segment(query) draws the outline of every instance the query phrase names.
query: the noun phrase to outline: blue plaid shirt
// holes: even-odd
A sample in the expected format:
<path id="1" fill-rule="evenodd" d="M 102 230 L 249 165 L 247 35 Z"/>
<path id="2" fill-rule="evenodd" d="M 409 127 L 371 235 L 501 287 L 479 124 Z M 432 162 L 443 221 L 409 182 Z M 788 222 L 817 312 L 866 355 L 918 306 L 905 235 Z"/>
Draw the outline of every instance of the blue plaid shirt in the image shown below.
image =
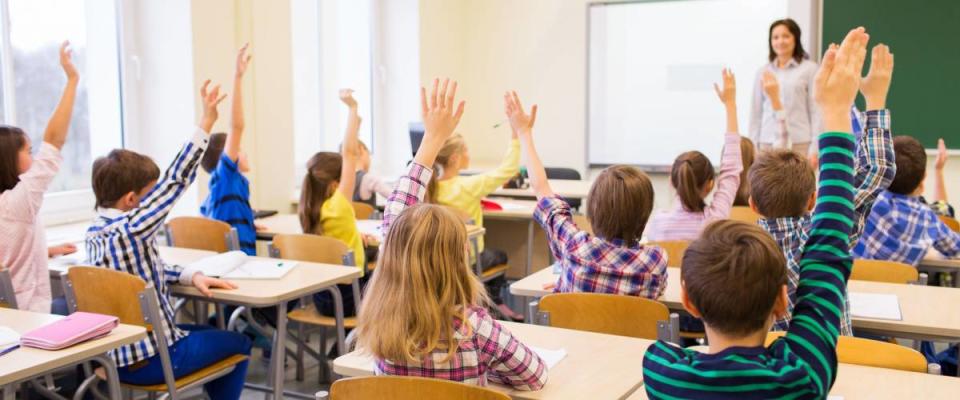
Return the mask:
<path id="1" fill-rule="evenodd" d="M 853 250 L 855 257 L 860 258 L 894 261 L 917 266 L 931 246 L 941 253 L 949 257 L 960 256 L 960 234 L 953 231 L 939 219 L 938 215 L 920 197 L 898 194 L 886 191 L 877 200 L 868 219 L 864 234 Z"/>

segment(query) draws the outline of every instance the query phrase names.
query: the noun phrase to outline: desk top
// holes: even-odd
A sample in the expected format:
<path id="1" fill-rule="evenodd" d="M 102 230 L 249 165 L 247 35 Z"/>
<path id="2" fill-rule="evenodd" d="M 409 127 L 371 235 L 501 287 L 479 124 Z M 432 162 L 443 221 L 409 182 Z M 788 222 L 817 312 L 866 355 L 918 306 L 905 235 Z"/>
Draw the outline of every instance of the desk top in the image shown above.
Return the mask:
<path id="1" fill-rule="evenodd" d="M 516 391 L 502 386 L 490 385 L 495 389 L 504 391 L 516 399 L 582 399 L 591 398 L 606 399 L 621 398 L 640 388 L 642 380 L 641 362 L 646 348 L 654 342 L 649 340 L 511 322 L 500 322 L 527 345 L 547 349 L 566 349 L 568 355 L 548 373 L 547 383 L 543 390 L 532 392 Z M 373 358 L 355 351 L 334 360 L 334 372 L 347 376 L 371 375 L 373 371 Z"/>
<path id="2" fill-rule="evenodd" d="M 275 234 L 299 234 L 303 233 L 297 214 L 278 214 L 273 216 L 257 220 L 257 223 L 267 228 L 266 232 L 259 232 L 267 236 L 271 236 Z M 381 220 L 357 220 L 357 227 L 361 233 L 371 235 L 382 241 L 383 237 L 380 231 Z M 466 225 L 468 236 L 474 236 L 481 235 L 485 232 L 483 227 L 472 225 Z"/>
<path id="3" fill-rule="evenodd" d="M 14 350 L 7 354 L 0 356 L 0 386 L 25 379 L 80 362 L 96 355 L 105 353 L 118 347 L 138 341 L 145 337 L 145 331 L 143 327 L 121 324 L 106 336 L 78 344 L 62 350 L 52 351 L 23 347 Z M 21 334 L 55 321 L 63 317 L 54 315 L 7 309 L 0 309 L 0 326 L 6 326 Z"/>
<path id="4" fill-rule="evenodd" d="M 533 218 L 533 214 L 537 204 L 536 200 L 520 200 L 505 198 L 489 198 L 487 199 L 503 206 L 503 210 L 494 211 L 490 210 L 484 210 L 484 218 L 493 219 L 508 219 L 529 220 Z"/>
<path id="5" fill-rule="evenodd" d="M 588 181 L 578 180 L 562 180 L 550 179 L 548 181 L 552 189 L 555 194 L 568 199 L 583 199 L 587 198 L 592 184 Z M 499 188 L 491 195 L 495 196 L 516 197 L 535 197 L 534 191 L 530 188 L 524 189 L 511 188 L 513 189 Z"/>

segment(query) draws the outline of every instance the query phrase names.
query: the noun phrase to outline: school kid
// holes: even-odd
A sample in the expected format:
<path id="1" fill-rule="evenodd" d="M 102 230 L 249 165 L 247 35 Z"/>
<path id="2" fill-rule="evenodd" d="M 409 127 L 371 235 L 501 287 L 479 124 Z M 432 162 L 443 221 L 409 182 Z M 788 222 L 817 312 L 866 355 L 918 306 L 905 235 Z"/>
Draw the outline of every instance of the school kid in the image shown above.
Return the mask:
<path id="1" fill-rule="evenodd" d="M 391 194 L 392 188 L 383 178 L 370 172 L 371 156 L 369 149 L 364 142 L 358 140 L 359 152 L 355 182 L 355 189 L 353 194 L 352 201 L 365 203 L 375 208 L 377 207 L 376 201 L 378 194 L 386 198 Z"/>
<path id="2" fill-rule="evenodd" d="M 800 259 L 803 245 L 809 238 L 812 220 L 809 211 L 814 203 L 816 180 L 814 169 L 804 155 L 782 149 L 774 149 L 762 152 L 747 175 L 751 185 L 750 205 L 762 218 L 757 223 L 774 238 L 787 260 L 788 292 L 787 313 L 775 323 L 774 330 L 786 330 L 796 301 L 800 267 Z M 862 118 L 866 121 L 864 132 L 857 138 L 855 175 L 857 188 L 854 199 L 855 215 L 853 230 L 850 239 L 850 246 L 856 244 L 874 201 L 891 183 L 897 168 L 894 159 L 893 143 L 890 135 L 891 113 L 886 108 L 886 98 L 892 77 L 893 57 L 886 45 L 879 44 L 873 48 L 871 68 L 860 89 L 867 102 L 867 111 Z M 848 302 L 845 301 L 840 331 L 842 335 L 849 336 L 853 334 Z"/>
<path id="3" fill-rule="evenodd" d="M 726 110 L 727 128 L 724 137 L 724 143 L 719 176 L 715 176 L 713 165 L 709 159 L 699 151 L 686 152 L 677 157 L 672 167 L 670 181 L 677 194 L 673 210 L 662 211 L 654 215 L 650 222 L 648 239 L 655 241 L 691 240 L 696 238 L 705 225 L 715 220 L 728 218 L 740 183 L 740 174 L 743 168 L 741 156 L 741 145 L 736 112 L 736 96 L 735 79 L 732 72 L 725 69 L 723 73 L 723 88 L 714 87 Z M 705 198 L 713 189 L 715 185 L 717 189 L 709 206 L 705 202 Z"/>
<path id="4" fill-rule="evenodd" d="M 485 308 L 488 299 L 482 284 L 467 264 L 470 256 L 465 226 L 453 211 L 437 205 L 423 202 L 433 171 L 429 166 L 433 165 L 443 142 L 452 134 L 463 113 L 464 103 L 455 106 L 456 82 L 444 81 L 440 89 L 435 79 L 429 101 L 423 88 L 421 92 L 425 136 L 407 175 L 401 177 L 387 203 L 382 229 L 385 235 L 380 261 L 366 291 L 356 328 L 358 347 L 375 356 L 375 374 L 430 377 L 486 386 L 489 381 L 522 390 L 540 390 L 547 380 L 546 365 L 540 357 L 488 314 Z"/>
<path id="5" fill-rule="evenodd" d="M 211 288 L 235 289 L 233 283 L 209 277 L 193 269 L 165 263 L 158 254 L 157 237 L 168 214 L 193 181 L 207 143 L 209 132 L 218 116 L 217 106 L 227 95 L 219 96 L 219 85 L 208 91 L 208 81 L 203 84 L 200 93 L 203 104 L 203 116 L 191 139 L 185 143 L 163 175 L 155 163 L 148 157 L 129 150 L 116 149 L 94 161 L 92 183 L 96 201 L 96 216 L 86 235 L 87 263 L 137 276 L 153 286 L 157 293 L 162 319 L 144 339 L 113 351 L 112 355 L 117 364 L 121 382 L 139 385 L 152 385 L 164 382 L 163 371 L 157 349 L 157 335 L 164 335 L 169 346 L 175 379 L 190 374 L 226 357 L 237 354 L 250 355 L 251 341 L 242 334 L 204 327 L 176 325 L 169 284 L 193 285 L 206 296 L 211 296 Z M 211 399 L 239 399 L 248 365 L 244 360 L 231 372 L 204 385 Z"/>
<path id="6" fill-rule="evenodd" d="M 44 226 L 39 216 L 45 193 L 58 172 L 63 159 L 61 152 L 67 137 L 79 80 L 79 76 L 72 60 L 68 41 L 60 46 L 59 61 L 67 80 L 59 102 L 45 129 L 37 154 L 33 156 L 30 138 L 22 129 L 12 126 L 0 126 L 0 267 L 10 271 L 18 307 L 24 310 L 46 313 L 51 313 L 51 290 L 48 269 L 48 257 L 75 252 L 73 245 L 47 247 Z"/>
<path id="7" fill-rule="evenodd" d="M 841 47 L 828 50 L 815 79 L 816 99 L 823 116 L 826 133 L 820 135 L 820 179 L 810 238 L 804 245 L 798 289 L 798 301 L 788 333 L 764 348 L 764 341 L 774 319 L 786 311 L 786 272 L 784 256 L 773 239 L 756 225 L 730 220 L 717 221 L 706 227 L 700 238 L 692 242 L 686 251 L 681 270 L 681 299 L 686 310 L 704 321 L 710 348 L 704 353 L 659 341 L 648 348 L 643 361 L 644 388 L 650 399 L 675 398 L 763 398 L 825 398 L 833 385 L 837 370 L 836 347 L 845 287 L 851 268 L 848 238 L 852 231 L 854 215 L 854 138 L 851 132 L 849 107 L 856 95 L 868 37 L 862 27 L 849 32 Z"/>

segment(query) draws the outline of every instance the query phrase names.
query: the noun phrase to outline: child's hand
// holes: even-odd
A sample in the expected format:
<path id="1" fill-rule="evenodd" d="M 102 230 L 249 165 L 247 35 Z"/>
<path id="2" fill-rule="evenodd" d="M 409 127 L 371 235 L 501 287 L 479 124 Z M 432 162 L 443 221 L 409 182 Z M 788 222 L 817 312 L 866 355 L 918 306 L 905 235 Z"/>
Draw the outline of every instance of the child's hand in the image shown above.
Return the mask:
<path id="1" fill-rule="evenodd" d="M 531 132 L 536 120 L 538 105 L 533 105 L 529 114 L 525 112 L 518 96 L 515 91 L 505 93 L 504 97 L 505 113 L 509 120 L 513 131 L 515 135 L 529 135 Z"/>
<path id="2" fill-rule="evenodd" d="M 68 243 L 55 246 L 48 247 L 48 258 L 51 258 L 63 255 L 68 255 L 77 252 L 77 247 L 73 244 Z"/>
<path id="3" fill-rule="evenodd" d="M 245 73 L 250 62 L 253 56 L 246 54 L 250 43 L 248 43 L 238 50 L 236 61 L 235 78 L 240 79 Z"/>
<path id="4" fill-rule="evenodd" d="M 206 133 L 209 133 L 218 117 L 218 113 L 217 106 L 226 98 L 226 94 L 220 95 L 220 85 L 216 85 L 209 93 L 207 89 L 210 83 L 210 80 L 206 80 L 200 90 L 200 94 L 203 105 L 203 114 L 200 126 Z"/>
<path id="5" fill-rule="evenodd" d="M 764 70 L 761 79 L 762 87 L 764 92 L 771 101 L 772 108 L 776 111 L 782 110 L 782 104 L 780 96 L 780 89 L 778 81 L 775 75 L 770 70 Z"/>
<path id="6" fill-rule="evenodd" d="M 549 283 L 543 284 L 542 287 L 545 290 L 554 290 L 556 287 L 556 282 L 551 282 Z"/>
<path id="7" fill-rule="evenodd" d="M 850 30 L 840 46 L 831 44 L 824 57 L 814 82 L 815 99 L 822 112 L 825 131 L 850 132 L 851 126 L 849 110 L 855 98 L 860 85 L 861 73 L 866 51 L 866 47 L 869 37 L 863 27 Z"/>
<path id="8" fill-rule="evenodd" d="M 269 230 L 270 229 L 266 226 L 261 224 L 255 223 L 254 224 L 254 228 L 256 232 L 265 232 Z"/>
<path id="9" fill-rule="evenodd" d="M 425 130 L 425 136 L 441 142 L 452 135 L 464 112 L 465 102 L 461 101 L 455 110 L 454 107 L 455 97 L 458 83 L 454 81 L 451 86 L 448 78 L 438 90 L 439 80 L 435 78 L 431 93 L 428 99 L 425 88 L 421 88 L 422 114 Z"/>
<path id="10" fill-rule="evenodd" d="M 736 89 L 735 76 L 729 68 L 724 68 L 722 72 L 723 88 L 721 89 L 715 82 L 714 87 L 716 92 L 721 102 L 727 107 L 735 105 L 736 99 Z"/>
<path id="11" fill-rule="evenodd" d="M 935 163 L 935 167 L 937 171 L 942 171 L 946 164 L 948 157 L 947 151 L 944 140 L 941 137 L 938 141 L 938 151 Z"/>
<path id="12" fill-rule="evenodd" d="M 352 109 L 357 109 L 358 105 L 356 101 L 353 97 L 353 89 L 341 89 L 339 92 L 339 97 L 342 102 Z"/>
<path id="13" fill-rule="evenodd" d="M 367 234 L 361 234 L 361 235 L 363 243 L 365 247 L 375 247 L 379 245 L 379 239 L 375 236 Z"/>
<path id="14" fill-rule="evenodd" d="M 867 76 L 862 79 L 860 90 L 866 101 L 867 110 L 876 110 L 886 108 L 886 99 L 890 85 L 894 63 L 894 57 L 887 46 L 883 44 L 879 44 L 872 49 L 871 61 L 871 65 Z"/>
<path id="15" fill-rule="evenodd" d="M 206 276 L 199 272 L 194 274 L 192 280 L 193 286 L 197 288 L 204 296 L 209 297 L 214 296 L 210 289 L 212 288 L 233 289 L 237 289 L 237 287 L 234 283 L 224 280 Z"/>
<path id="16" fill-rule="evenodd" d="M 59 56 L 60 64 L 68 80 L 73 81 L 77 80 L 79 76 L 76 68 L 72 60 L 72 50 L 69 48 L 70 42 L 65 40 L 61 45 L 59 52 Z"/>

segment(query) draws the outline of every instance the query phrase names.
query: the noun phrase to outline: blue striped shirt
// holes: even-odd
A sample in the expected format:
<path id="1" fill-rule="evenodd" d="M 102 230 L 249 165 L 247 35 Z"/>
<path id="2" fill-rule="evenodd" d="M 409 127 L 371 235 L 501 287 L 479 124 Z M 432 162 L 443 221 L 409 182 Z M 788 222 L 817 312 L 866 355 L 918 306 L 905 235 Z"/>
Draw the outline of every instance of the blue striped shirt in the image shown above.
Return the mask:
<path id="1" fill-rule="evenodd" d="M 201 212 L 205 217 L 222 221 L 229 224 L 237 230 L 239 239 L 240 250 L 251 256 L 256 256 L 256 234 L 254 224 L 254 214 L 249 202 L 250 193 L 248 180 L 240 171 L 237 163 L 223 152 L 209 182 L 209 195 L 201 206 Z"/>
<path id="2" fill-rule="evenodd" d="M 115 209 L 97 209 L 98 215 L 87 232 L 85 243 L 88 256 L 86 263 L 135 275 L 154 287 L 159 297 L 162 325 L 154 328 L 144 340 L 115 349 L 111 354 L 119 367 L 128 366 L 156 355 L 156 333 L 162 333 L 170 346 L 188 334 L 176 327 L 174 310 L 171 301 L 169 284 L 178 282 L 186 285 L 190 285 L 195 271 L 186 270 L 181 266 L 165 264 L 160 258 L 157 245 L 157 235 L 161 230 L 168 214 L 196 177 L 196 171 L 207 144 L 207 133 L 198 128 L 191 141 L 185 143 L 158 183 L 141 201 L 138 207 L 126 212 Z"/>

